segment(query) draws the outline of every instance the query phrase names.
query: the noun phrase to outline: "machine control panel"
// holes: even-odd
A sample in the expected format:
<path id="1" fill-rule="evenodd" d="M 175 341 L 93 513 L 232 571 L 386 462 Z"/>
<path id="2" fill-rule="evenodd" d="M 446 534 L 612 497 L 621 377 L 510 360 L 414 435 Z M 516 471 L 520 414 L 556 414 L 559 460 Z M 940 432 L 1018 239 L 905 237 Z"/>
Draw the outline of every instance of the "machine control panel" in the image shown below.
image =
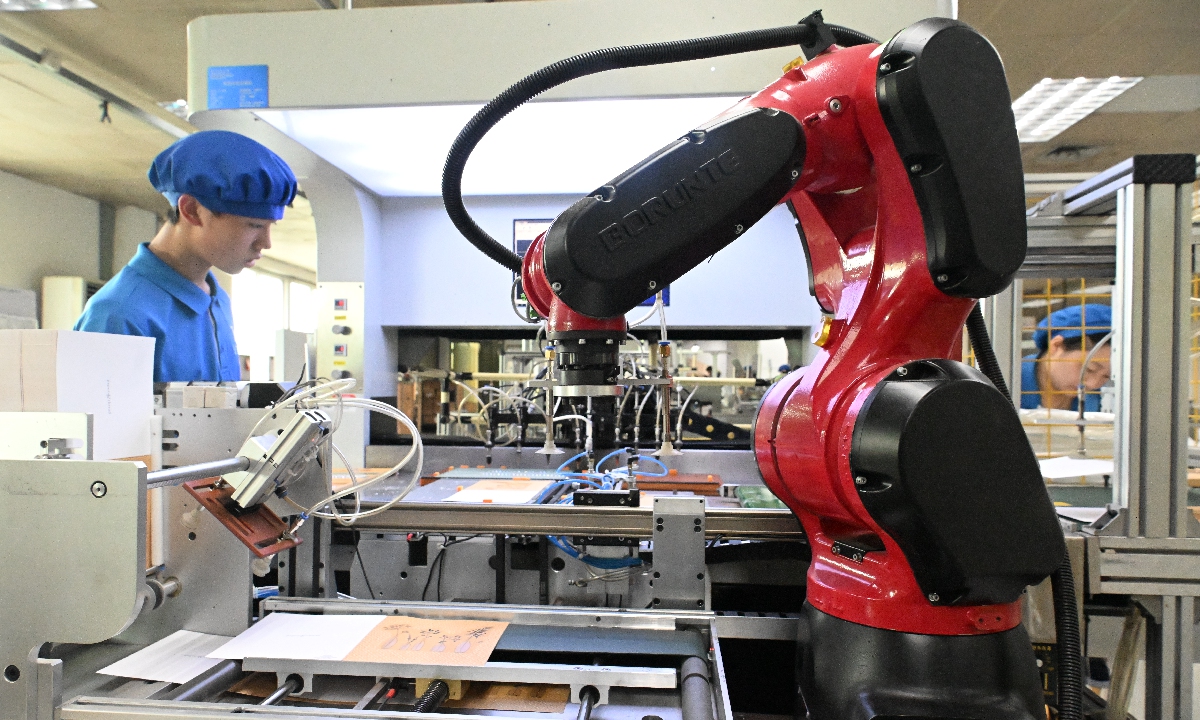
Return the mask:
<path id="1" fill-rule="evenodd" d="M 334 379 L 352 378 L 363 378 L 364 287 L 362 282 L 319 282 L 318 286 L 317 369 L 317 375 Z"/>

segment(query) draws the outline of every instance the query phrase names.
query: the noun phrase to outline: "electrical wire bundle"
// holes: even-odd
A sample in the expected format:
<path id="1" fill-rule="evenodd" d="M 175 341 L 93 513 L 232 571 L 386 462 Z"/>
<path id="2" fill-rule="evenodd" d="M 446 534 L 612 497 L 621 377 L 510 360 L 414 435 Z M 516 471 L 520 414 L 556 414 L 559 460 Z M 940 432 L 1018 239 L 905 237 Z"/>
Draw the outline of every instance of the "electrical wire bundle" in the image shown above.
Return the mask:
<path id="1" fill-rule="evenodd" d="M 299 511 L 299 518 L 292 529 L 293 533 L 310 517 L 333 520 L 343 525 L 350 525 L 360 519 L 384 512 L 400 502 L 418 483 L 423 467 L 423 445 L 419 428 L 403 413 L 393 406 L 371 399 L 345 395 L 356 385 L 356 379 L 349 378 L 332 381 L 313 381 L 295 387 L 286 394 L 260 419 L 250 434 L 255 436 L 263 424 L 281 407 L 294 407 L 297 411 L 307 409 L 332 409 L 333 429 L 330 436 L 331 451 L 339 457 L 349 473 L 350 486 L 331 494 L 310 507 L 303 507 L 288 496 L 283 498 Z M 350 463 L 332 441 L 332 436 L 339 426 L 345 408 L 363 409 L 385 415 L 398 421 L 408 429 L 413 439 L 412 447 L 396 465 L 373 477 L 360 481 Z M 382 505 L 365 511 L 361 509 L 362 492 L 398 474 L 416 457 L 410 478 L 401 487 L 395 496 Z M 354 495 L 354 511 L 347 513 L 339 512 L 337 501 Z"/>

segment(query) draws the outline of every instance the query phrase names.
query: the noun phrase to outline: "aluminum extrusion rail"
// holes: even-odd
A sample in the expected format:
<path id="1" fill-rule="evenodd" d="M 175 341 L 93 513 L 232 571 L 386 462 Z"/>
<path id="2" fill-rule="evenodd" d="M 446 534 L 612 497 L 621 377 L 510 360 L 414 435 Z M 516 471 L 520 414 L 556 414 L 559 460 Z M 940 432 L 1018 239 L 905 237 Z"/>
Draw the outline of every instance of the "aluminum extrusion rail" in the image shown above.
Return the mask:
<path id="1" fill-rule="evenodd" d="M 550 505 L 505 505 L 445 503 L 414 503 L 403 502 L 386 511 L 357 522 L 354 527 L 362 530 L 455 533 L 558 535 L 581 537 L 607 537 L 650 538 L 654 532 L 654 514 L 650 508 L 601 507 Z M 707 538 L 772 539 L 803 540 L 804 534 L 798 520 L 788 509 L 747 509 L 709 508 L 705 514 L 705 534 Z"/>

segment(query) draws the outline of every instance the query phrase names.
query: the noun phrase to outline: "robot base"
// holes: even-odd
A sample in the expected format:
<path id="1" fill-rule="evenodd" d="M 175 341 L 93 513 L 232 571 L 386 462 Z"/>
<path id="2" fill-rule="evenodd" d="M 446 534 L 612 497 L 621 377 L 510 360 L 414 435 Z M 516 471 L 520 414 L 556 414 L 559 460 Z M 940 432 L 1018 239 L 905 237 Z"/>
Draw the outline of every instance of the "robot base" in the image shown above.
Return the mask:
<path id="1" fill-rule="evenodd" d="M 797 717 L 812 720 L 881 720 L 900 717 L 945 720 L 1041 720 L 1046 717 L 1035 657 L 1023 625 L 995 634 L 964 636 L 919 635 L 864 626 L 828 615 L 805 603 L 799 636 Z"/>

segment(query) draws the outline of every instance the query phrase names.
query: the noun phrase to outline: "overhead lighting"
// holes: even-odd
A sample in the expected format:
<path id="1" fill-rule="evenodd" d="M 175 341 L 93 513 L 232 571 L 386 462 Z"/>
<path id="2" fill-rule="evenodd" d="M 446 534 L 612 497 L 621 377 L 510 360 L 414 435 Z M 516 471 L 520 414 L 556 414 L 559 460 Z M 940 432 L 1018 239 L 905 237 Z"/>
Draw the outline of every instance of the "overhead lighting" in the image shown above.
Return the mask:
<path id="1" fill-rule="evenodd" d="M 1069 80 L 1045 78 L 1015 101 L 1012 106 L 1015 117 L 1019 140 L 1023 142 L 1044 142 L 1053 138 L 1141 81 L 1143 77 L 1127 77 L 1113 76 L 1105 79 L 1096 79 L 1079 77 Z"/>
<path id="2" fill-rule="evenodd" d="M 486 135 L 469 159 L 463 177 L 464 195 L 582 194 L 591 191 L 740 100 L 736 97 L 708 97 L 704 98 L 632 99 L 534 102 L 518 109 Z M 481 105 L 459 105 L 303 110 L 257 110 L 257 115 L 381 196 L 435 196 L 441 194 L 441 174 L 451 143 Z"/>
<path id="3" fill-rule="evenodd" d="M 16 12 L 23 11 L 50 11 L 61 10 L 94 9 L 98 6 L 90 0 L 0 0 L 0 11 Z"/>
<path id="4" fill-rule="evenodd" d="M 156 103 L 163 109 L 174 114 L 182 119 L 187 120 L 189 113 L 188 102 L 184 99 L 180 99 L 173 101 L 165 101 Z"/>

